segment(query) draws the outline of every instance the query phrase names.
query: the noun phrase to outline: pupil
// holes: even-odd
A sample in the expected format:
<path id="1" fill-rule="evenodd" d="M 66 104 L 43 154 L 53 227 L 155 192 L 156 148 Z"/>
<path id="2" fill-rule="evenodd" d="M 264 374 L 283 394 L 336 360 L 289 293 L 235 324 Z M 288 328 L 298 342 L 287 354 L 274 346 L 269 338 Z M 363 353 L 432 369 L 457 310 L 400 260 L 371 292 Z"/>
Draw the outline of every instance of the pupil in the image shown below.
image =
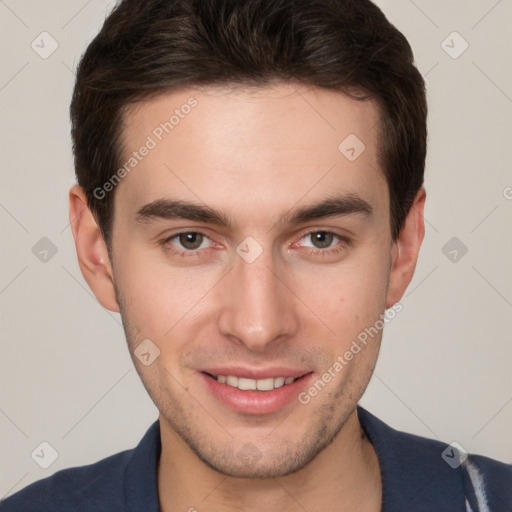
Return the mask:
<path id="1" fill-rule="evenodd" d="M 318 232 L 313 235 L 313 243 L 316 247 L 320 248 L 324 248 L 329 247 L 332 243 L 333 239 L 333 235 L 332 233 L 324 232 Z"/>
<path id="2" fill-rule="evenodd" d="M 182 246 L 188 249 L 197 249 L 201 244 L 203 240 L 203 235 L 196 233 L 183 233 L 179 235 L 179 240 Z"/>

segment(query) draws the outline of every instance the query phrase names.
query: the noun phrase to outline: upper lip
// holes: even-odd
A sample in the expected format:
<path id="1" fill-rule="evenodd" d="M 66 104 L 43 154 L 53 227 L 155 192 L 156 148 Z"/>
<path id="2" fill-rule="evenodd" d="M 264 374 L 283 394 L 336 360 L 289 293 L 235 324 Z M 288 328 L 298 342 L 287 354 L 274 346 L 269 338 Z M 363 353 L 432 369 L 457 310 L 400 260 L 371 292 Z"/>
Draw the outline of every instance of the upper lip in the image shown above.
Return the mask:
<path id="1" fill-rule="evenodd" d="M 291 377 L 298 378 L 312 372 L 310 370 L 289 368 L 290 367 L 270 367 L 257 369 L 251 368 L 236 367 L 230 366 L 232 367 L 219 367 L 202 369 L 201 371 L 215 376 L 221 375 L 226 376 L 233 376 L 257 380 L 269 378 L 282 377 Z"/>

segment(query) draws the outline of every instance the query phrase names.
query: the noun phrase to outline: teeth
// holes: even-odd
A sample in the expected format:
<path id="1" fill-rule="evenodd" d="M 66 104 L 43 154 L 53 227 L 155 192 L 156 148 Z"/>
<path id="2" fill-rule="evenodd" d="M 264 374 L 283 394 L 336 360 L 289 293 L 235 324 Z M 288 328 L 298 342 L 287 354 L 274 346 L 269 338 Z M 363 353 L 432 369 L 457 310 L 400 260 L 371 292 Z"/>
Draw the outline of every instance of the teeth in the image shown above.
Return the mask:
<path id="1" fill-rule="evenodd" d="M 285 378 L 283 377 L 278 377 L 274 379 L 274 388 L 282 387 L 283 386 L 285 382 Z"/>
<path id="2" fill-rule="evenodd" d="M 236 387 L 238 387 L 238 377 L 234 376 L 227 376 L 226 379 L 226 383 L 231 386 Z"/>
<path id="3" fill-rule="evenodd" d="M 243 390 L 250 390 L 269 391 L 291 383 L 296 379 L 293 377 L 280 377 L 260 379 L 252 379 L 240 377 L 219 375 L 220 376 L 214 376 L 220 383 L 224 383 L 230 386 Z"/>
<path id="4" fill-rule="evenodd" d="M 238 388 L 242 390 L 256 390 L 257 386 L 257 381 L 253 379 L 243 378 L 238 378 Z"/>
<path id="5" fill-rule="evenodd" d="M 273 378 L 269 378 L 265 379 L 260 379 L 256 381 L 256 388 L 261 391 L 266 391 L 274 389 L 274 383 L 275 379 Z"/>

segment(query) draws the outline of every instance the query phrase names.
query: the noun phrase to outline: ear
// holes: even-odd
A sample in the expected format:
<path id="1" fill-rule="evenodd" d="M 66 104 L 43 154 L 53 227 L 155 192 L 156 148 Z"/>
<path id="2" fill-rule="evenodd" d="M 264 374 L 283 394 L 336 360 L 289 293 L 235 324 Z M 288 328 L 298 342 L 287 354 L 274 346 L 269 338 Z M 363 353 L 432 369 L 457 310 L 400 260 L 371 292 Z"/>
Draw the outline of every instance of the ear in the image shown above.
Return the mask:
<path id="1" fill-rule="evenodd" d="M 76 248 L 79 265 L 83 276 L 99 302 L 106 308 L 115 312 L 119 312 L 119 307 L 115 295 L 112 267 L 107 248 L 101 232 L 91 211 L 88 206 L 84 191 L 81 187 L 75 185 L 69 191 L 69 210 L 70 222 Z"/>
<path id="2" fill-rule="evenodd" d="M 386 308 L 390 307 L 400 300 L 412 279 L 416 265 L 419 252 L 424 236 L 424 220 L 423 215 L 426 196 L 425 188 L 421 187 L 415 198 L 400 232 L 398 239 L 393 243 L 392 254 L 392 265 L 387 293 Z"/>

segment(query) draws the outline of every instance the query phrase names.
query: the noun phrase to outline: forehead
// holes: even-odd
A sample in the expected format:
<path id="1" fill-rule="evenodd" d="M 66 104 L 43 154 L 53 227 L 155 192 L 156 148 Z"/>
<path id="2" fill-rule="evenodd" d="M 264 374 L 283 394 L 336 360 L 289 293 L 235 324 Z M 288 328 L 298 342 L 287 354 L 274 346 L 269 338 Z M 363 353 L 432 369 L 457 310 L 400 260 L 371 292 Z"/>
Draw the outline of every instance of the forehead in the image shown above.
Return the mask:
<path id="1" fill-rule="evenodd" d="M 256 88 L 193 88 L 167 93 L 139 103 L 125 113 L 123 137 L 123 165 L 127 171 L 116 191 L 116 209 L 133 210 L 150 201 L 171 195 L 196 202 L 200 201 L 216 207 L 221 205 L 249 213 L 248 203 L 256 199 L 259 208 L 284 208 L 306 196 L 313 200 L 328 194 L 343 192 L 357 193 L 373 204 L 387 204 L 387 185 L 377 162 L 377 140 L 379 124 L 378 108 L 373 101 L 357 101 L 337 91 L 286 83 Z"/>

